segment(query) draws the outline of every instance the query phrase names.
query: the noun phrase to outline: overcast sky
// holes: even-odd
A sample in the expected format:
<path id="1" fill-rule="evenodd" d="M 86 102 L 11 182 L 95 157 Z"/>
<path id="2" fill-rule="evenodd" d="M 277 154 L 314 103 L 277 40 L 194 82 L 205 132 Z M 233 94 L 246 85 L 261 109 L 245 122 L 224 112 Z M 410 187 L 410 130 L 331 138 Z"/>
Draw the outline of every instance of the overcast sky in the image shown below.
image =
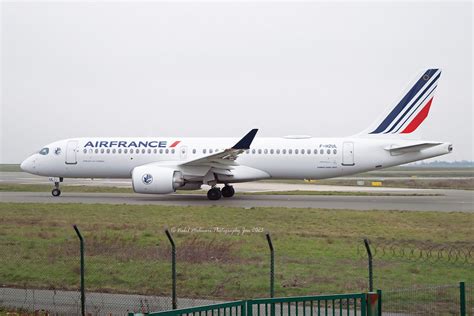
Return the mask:
<path id="1" fill-rule="evenodd" d="M 425 139 L 454 142 L 454 154 L 441 158 L 448 160 L 473 159 L 473 49 L 473 1 L 417 2 L 199 2 L 1 2 L 1 163 L 17 163 L 45 144 L 63 138 L 82 136 L 239 136 L 256 127 L 260 136 L 282 136 L 290 134 L 305 134 L 315 136 L 348 136 L 363 130 L 400 97 L 400 93 L 419 71 L 429 67 L 442 67 L 443 71 L 429 117 L 420 128 Z"/>

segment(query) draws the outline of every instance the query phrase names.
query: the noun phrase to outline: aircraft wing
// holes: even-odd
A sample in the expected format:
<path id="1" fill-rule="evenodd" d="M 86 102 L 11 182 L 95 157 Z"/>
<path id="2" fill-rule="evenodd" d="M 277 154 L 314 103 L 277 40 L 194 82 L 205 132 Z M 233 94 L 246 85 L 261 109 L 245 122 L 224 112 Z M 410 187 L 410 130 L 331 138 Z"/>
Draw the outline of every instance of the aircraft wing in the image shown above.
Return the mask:
<path id="1" fill-rule="evenodd" d="M 403 146 L 393 145 L 388 147 L 384 149 L 394 154 L 402 154 L 411 152 L 415 152 L 442 144 L 443 143 L 437 142 L 425 142 L 421 143 L 417 143 Z"/>
<path id="2" fill-rule="evenodd" d="M 197 159 L 184 162 L 179 166 L 206 166 L 212 168 L 216 171 L 220 169 L 226 170 L 230 170 L 234 166 L 239 165 L 235 161 L 239 155 L 249 148 L 254 139 L 258 129 L 253 129 L 245 135 L 240 141 L 230 148 Z M 222 173 L 227 174 L 224 170 Z"/>

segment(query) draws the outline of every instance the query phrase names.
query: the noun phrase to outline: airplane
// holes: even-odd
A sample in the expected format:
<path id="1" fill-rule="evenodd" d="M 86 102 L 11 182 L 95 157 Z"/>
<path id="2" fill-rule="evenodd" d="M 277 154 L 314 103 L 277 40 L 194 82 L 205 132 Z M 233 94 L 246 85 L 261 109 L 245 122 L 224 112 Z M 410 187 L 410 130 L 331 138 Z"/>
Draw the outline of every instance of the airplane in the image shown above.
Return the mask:
<path id="1" fill-rule="evenodd" d="M 342 138 L 317 138 L 301 135 L 268 138 L 256 136 L 258 129 L 253 129 L 240 139 L 232 138 L 166 138 L 160 137 L 132 138 L 128 137 L 94 138 L 71 138 L 50 143 L 21 163 L 21 169 L 29 173 L 49 177 L 55 183 L 51 194 L 56 197 L 61 194 L 60 185 L 64 178 L 130 178 L 135 193 L 166 194 L 181 190 L 198 190 L 203 185 L 212 186 L 207 193 L 208 200 L 233 197 L 235 191 L 232 184 L 266 179 L 323 179 L 350 175 L 399 165 L 447 154 L 453 151 L 452 143 L 437 141 L 421 141 L 407 138 L 427 118 L 442 69 L 427 69 L 421 73 L 403 95 L 400 101 L 388 108 L 384 115 L 368 128 L 353 136 Z M 223 184 L 221 189 L 217 184 Z"/>

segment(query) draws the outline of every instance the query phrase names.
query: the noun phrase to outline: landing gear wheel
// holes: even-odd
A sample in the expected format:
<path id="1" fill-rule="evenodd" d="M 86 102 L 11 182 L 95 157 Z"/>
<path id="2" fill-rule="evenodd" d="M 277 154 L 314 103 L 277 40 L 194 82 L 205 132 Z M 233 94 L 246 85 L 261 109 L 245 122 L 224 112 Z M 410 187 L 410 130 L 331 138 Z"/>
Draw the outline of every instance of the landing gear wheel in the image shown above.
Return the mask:
<path id="1" fill-rule="evenodd" d="M 218 200 L 220 199 L 222 195 L 221 190 L 217 187 L 213 187 L 207 192 L 207 196 L 209 200 Z"/>
<path id="2" fill-rule="evenodd" d="M 221 192 L 223 197 L 229 198 L 235 195 L 235 191 L 233 187 L 234 186 L 226 185 L 222 188 Z"/>
<path id="3" fill-rule="evenodd" d="M 60 196 L 61 192 L 60 190 L 55 188 L 55 189 L 52 190 L 52 194 L 55 198 L 56 197 Z"/>

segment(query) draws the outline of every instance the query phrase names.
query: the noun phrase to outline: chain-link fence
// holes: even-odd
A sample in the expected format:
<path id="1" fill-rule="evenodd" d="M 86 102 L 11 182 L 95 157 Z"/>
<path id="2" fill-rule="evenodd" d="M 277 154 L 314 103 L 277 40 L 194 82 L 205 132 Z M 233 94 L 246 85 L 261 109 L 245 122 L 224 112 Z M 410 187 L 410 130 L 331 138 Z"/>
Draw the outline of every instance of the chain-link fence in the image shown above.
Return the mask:
<path id="1" fill-rule="evenodd" d="M 123 235 L 118 226 L 115 232 L 104 233 L 92 226 L 83 232 L 85 240 L 85 310 L 92 315 L 123 315 L 130 311 L 139 312 L 167 310 L 172 308 L 172 254 L 170 241 L 164 233 L 159 234 Z M 172 233 L 176 246 L 176 283 L 177 307 L 183 308 L 231 300 L 271 296 L 271 261 L 269 244 L 262 230 L 243 232 L 220 232 L 217 227 L 206 230 L 192 231 L 173 228 Z M 373 253 L 373 288 L 383 290 L 383 311 L 387 313 L 422 315 L 459 314 L 459 289 L 457 281 L 466 279 L 468 312 L 472 312 L 472 244 L 443 245 L 407 243 L 392 244 L 385 240 L 374 240 L 370 243 Z M 81 314 L 80 275 L 80 252 L 79 241 L 73 229 L 67 238 L 56 235 L 54 228 L 43 231 L 30 240 L 0 236 L 0 309 L 35 312 L 43 310 L 53 314 Z M 271 235 L 274 248 L 274 296 L 312 295 L 335 293 L 367 292 L 369 288 L 367 253 L 362 240 L 356 240 L 323 236 L 285 236 Z M 430 284 L 453 284 L 434 287 Z"/>
<path id="2" fill-rule="evenodd" d="M 382 303 L 384 315 L 460 315 L 460 293 L 459 284 L 423 287 L 415 287 L 393 290 L 388 289 L 382 292 Z"/>

